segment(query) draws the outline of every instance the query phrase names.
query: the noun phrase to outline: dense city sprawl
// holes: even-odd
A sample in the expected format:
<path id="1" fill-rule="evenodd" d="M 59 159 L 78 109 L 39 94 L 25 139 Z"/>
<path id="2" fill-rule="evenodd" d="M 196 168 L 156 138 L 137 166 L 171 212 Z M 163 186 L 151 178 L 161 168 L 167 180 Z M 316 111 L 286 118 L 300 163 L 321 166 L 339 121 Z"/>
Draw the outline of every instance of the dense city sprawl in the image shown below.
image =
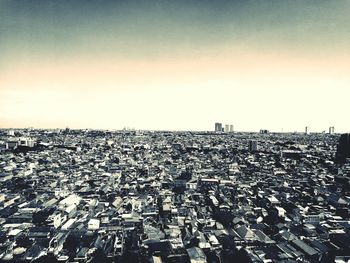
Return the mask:
<path id="1" fill-rule="evenodd" d="M 20 129 L 0 131 L 0 262 L 147 262 L 151 263 L 170 262 L 198 263 L 207 262 L 347 262 L 350 258 L 350 218 L 349 214 L 350 194 L 350 163 L 336 164 L 335 159 L 339 138 L 338 134 L 270 133 L 209 132 L 96 131 L 91 130 L 46 130 Z"/>

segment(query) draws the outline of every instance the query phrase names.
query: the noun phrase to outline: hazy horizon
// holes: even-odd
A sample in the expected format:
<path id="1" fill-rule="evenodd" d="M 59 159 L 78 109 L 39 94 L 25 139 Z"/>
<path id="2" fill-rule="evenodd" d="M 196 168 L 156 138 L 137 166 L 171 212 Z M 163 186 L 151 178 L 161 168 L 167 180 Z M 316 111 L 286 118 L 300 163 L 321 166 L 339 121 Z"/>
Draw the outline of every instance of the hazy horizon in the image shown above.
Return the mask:
<path id="1" fill-rule="evenodd" d="M 181 1 L 160 0 L 140 1 L 109 1 L 0 0 L 0 127 L 66 128 L 120 129 L 127 127 L 144 130 L 186 130 L 201 131 L 214 129 L 214 123 L 233 124 L 238 131 L 256 131 L 266 129 L 277 132 L 284 131 L 302 131 L 308 125 L 311 132 L 328 131 L 329 126 L 335 126 L 335 133 L 350 132 L 350 124 L 346 120 L 350 90 L 350 3 L 346 1 L 256 1 Z"/>

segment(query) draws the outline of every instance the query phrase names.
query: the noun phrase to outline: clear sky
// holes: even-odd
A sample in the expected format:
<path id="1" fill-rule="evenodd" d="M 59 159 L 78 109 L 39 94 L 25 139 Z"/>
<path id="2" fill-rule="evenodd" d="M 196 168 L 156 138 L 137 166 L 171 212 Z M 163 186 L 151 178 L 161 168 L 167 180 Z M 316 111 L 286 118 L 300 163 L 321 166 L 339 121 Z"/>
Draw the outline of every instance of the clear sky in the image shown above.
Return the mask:
<path id="1" fill-rule="evenodd" d="M 302 131 L 307 124 L 312 132 L 327 130 L 329 126 L 335 126 L 336 132 L 350 132 L 350 123 L 348 119 L 350 91 L 350 2 L 345 0 L 329 1 L 287 0 L 283 1 L 271 0 L 218 1 L 200 0 L 151 0 L 145 1 L 109 0 L 0 0 L 0 127 L 25 127 L 54 128 L 58 127 L 116 129 L 131 127 L 138 129 L 184 130 L 213 130 L 216 121 L 235 125 L 235 130 L 256 131 L 262 128 L 274 131 Z"/>

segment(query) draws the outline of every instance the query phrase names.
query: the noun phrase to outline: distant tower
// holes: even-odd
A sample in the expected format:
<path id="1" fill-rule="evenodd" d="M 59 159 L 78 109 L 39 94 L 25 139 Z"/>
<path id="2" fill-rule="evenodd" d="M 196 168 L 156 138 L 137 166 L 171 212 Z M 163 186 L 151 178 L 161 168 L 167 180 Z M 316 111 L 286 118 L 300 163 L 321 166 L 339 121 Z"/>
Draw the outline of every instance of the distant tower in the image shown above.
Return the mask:
<path id="1" fill-rule="evenodd" d="M 305 134 L 309 134 L 309 127 L 307 125 L 305 128 Z"/>
<path id="2" fill-rule="evenodd" d="M 234 125 L 231 124 L 230 127 L 229 131 L 232 132 L 234 132 Z"/>
<path id="3" fill-rule="evenodd" d="M 229 125 L 227 123 L 225 126 L 225 132 L 229 132 Z"/>
<path id="4" fill-rule="evenodd" d="M 11 129 L 12 130 L 8 130 L 8 136 L 14 136 L 15 135 L 15 131 Z"/>
<path id="5" fill-rule="evenodd" d="M 261 129 L 260 132 L 260 134 L 268 134 L 269 132 L 269 130 L 263 129 Z"/>
<path id="6" fill-rule="evenodd" d="M 222 123 L 215 123 L 215 132 L 222 132 Z"/>
<path id="7" fill-rule="evenodd" d="M 329 134 L 332 134 L 330 135 L 334 134 L 334 126 L 330 126 L 332 127 L 329 127 Z"/>
<path id="8" fill-rule="evenodd" d="M 248 149 L 250 152 L 254 152 L 258 150 L 258 142 L 255 140 L 249 140 L 248 143 Z"/>

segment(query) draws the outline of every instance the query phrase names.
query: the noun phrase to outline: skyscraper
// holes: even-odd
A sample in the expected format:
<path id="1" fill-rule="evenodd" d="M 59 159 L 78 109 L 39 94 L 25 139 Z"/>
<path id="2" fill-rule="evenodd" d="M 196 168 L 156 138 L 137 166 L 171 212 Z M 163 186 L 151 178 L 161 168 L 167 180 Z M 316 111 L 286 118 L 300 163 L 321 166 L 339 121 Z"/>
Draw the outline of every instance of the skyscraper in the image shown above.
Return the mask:
<path id="1" fill-rule="evenodd" d="M 269 132 L 269 130 L 265 129 L 261 129 L 260 132 L 260 134 L 268 134 Z"/>
<path id="2" fill-rule="evenodd" d="M 230 125 L 230 132 L 234 132 L 234 125 Z"/>
<path id="3" fill-rule="evenodd" d="M 229 125 L 227 123 L 225 126 L 225 132 L 229 132 Z"/>
<path id="4" fill-rule="evenodd" d="M 329 127 L 329 134 L 334 134 L 334 126 L 330 126 L 332 127 Z"/>
<path id="5" fill-rule="evenodd" d="M 14 136 L 15 135 L 15 131 L 11 129 L 12 130 L 8 130 L 8 136 Z"/>
<path id="6" fill-rule="evenodd" d="M 222 123 L 215 123 L 215 132 L 222 132 Z"/>
<path id="7" fill-rule="evenodd" d="M 251 152 L 257 151 L 258 149 L 258 144 L 256 140 L 249 140 L 248 143 L 248 150 Z"/>
<path id="8" fill-rule="evenodd" d="M 345 163 L 347 158 L 350 158 L 350 134 L 348 133 L 346 134 L 342 134 L 340 138 L 337 146 L 337 150 L 335 158 L 336 163 L 341 164 Z"/>

